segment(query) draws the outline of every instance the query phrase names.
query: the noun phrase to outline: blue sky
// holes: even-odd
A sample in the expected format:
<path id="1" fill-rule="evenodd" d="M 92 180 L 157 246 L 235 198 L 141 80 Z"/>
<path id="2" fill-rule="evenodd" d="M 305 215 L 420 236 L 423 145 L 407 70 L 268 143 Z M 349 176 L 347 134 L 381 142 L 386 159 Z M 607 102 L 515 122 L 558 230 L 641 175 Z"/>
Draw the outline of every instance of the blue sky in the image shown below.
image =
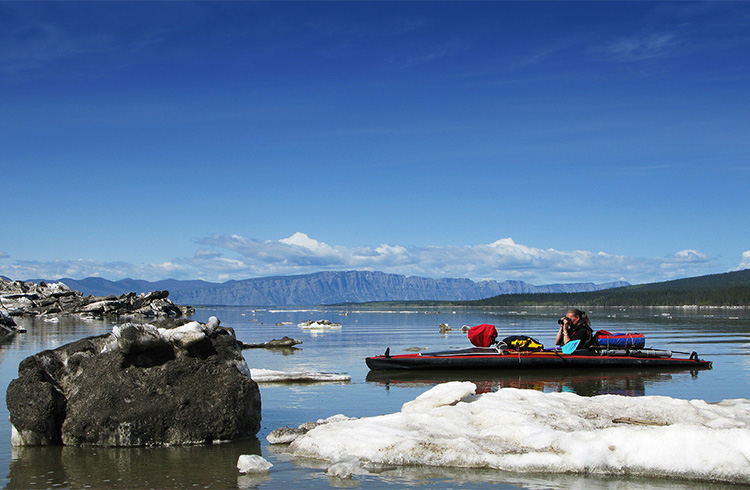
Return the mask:
<path id="1" fill-rule="evenodd" d="M 330 270 L 379 270 L 410 275 L 527 281 L 535 284 L 622 280 L 639 283 L 750 268 L 750 2 L 636 2 L 0 2 L 0 150 L 3 189 L 0 273 L 14 279 L 74 277 L 223 280 Z"/>

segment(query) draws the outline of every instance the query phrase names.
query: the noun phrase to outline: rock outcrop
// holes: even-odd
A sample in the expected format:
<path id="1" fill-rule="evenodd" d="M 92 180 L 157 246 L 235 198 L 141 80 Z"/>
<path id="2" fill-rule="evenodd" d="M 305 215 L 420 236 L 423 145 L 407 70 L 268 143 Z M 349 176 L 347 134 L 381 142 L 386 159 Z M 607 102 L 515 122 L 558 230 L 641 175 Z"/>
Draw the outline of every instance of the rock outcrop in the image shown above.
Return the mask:
<path id="1" fill-rule="evenodd" d="M 143 446 L 193 444 L 232 440 L 254 436 L 260 428 L 261 410 L 260 392 L 243 357 L 233 330 L 220 327 L 218 319 L 212 317 L 207 324 L 177 320 L 163 320 L 154 324 L 126 324 L 115 326 L 111 334 L 91 337 L 28 357 L 19 364 L 19 377 L 11 382 L 7 390 L 6 401 L 10 415 L 13 445 L 60 445 Z"/>
<path id="2" fill-rule="evenodd" d="M 128 293 L 117 296 L 84 296 L 81 292 L 73 290 L 61 282 L 56 283 L 11 281 L 0 277 L 0 325 L 4 325 L 12 328 L 15 324 L 11 317 L 45 315 L 57 315 L 74 314 L 95 317 L 134 315 L 140 315 L 146 317 L 180 317 L 192 314 L 194 310 L 188 306 L 179 306 L 168 299 L 169 292 L 165 290 L 139 294 Z M 8 325 L 8 319 L 12 325 Z"/>
<path id="3" fill-rule="evenodd" d="M 15 322 L 11 316 L 4 309 L 0 308 L 0 326 L 3 330 L 10 331 L 15 330 L 17 326 Z"/>

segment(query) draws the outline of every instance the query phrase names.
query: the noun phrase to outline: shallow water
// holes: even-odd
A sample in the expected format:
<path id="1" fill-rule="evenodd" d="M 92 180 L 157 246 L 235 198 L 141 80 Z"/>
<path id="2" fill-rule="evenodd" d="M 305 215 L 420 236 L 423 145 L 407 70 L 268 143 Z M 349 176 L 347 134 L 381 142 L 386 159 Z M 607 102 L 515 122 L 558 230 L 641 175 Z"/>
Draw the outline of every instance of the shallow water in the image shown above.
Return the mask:
<path id="1" fill-rule="evenodd" d="M 389 346 L 393 354 L 414 348 L 445 349 L 469 346 L 461 325 L 496 324 L 500 335 L 527 334 L 547 345 L 553 344 L 557 318 L 565 312 L 555 308 L 507 308 L 490 310 L 426 309 L 395 311 L 326 309 L 238 308 L 199 308 L 193 318 L 205 322 L 212 314 L 220 318 L 223 326 L 234 327 L 239 340 L 251 343 L 289 336 L 304 341 L 298 348 L 279 351 L 256 349 L 244 351 L 249 367 L 286 371 L 308 371 L 348 373 L 352 382 L 261 385 L 263 420 L 258 439 L 219 445 L 172 448 L 11 448 L 5 403 L 0 428 L 0 467 L 7 488 L 279 488 L 286 485 L 298 488 L 399 488 L 418 484 L 430 488 L 572 488 L 630 489 L 737 488 L 732 486 L 658 479 L 569 475 L 520 475 L 487 470 L 424 467 L 386 468 L 377 473 L 355 474 L 350 480 L 326 476 L 326 463 L 293 459 L 280 447 L 269 446 L 264 437 L 273 429 L 342 414 L 359 417 L 399 411 L 402 405 L 441 381 L 473 380 L 481 392 L 511 387 L 549 391 L 568 391 L 587 396 L 609 393 L 630 396 L 661 395 L 689 399 L 698 398 L 713 402 L 731 398 L 750 398 L 750 315 L 746 309 L 691 309 L 687 308 L 595 309 L 590 312 L 594 329 L 645 333 L 648 345 L 688 353 L 694 351 L 714 362 L 712 370 L 667 372 L 648 370 L 569 371 L 551 370 L 536 371 L 476 372 L 465 374 L 414 373 L 395 376 L 368 371 L 363 358 L 381 353 Z M 23 320 L 28 332 L 8 339 L 0 347 L 0 378 L 3 398 L 9 381 L 17 376 L 18 363 L 28 355 L 88 336 L 109 332 L 114 323 L 63 317 L 59 322 Z M 253 477 L 239 474 L 235 464 L 240 454 L 260 454 L 274 465 L 268 475 Z M 342 329 L 319 331 L 303 330 L 296 325 L 301 321 L 322 319 L 341 323 Z M 441 335 L 438 325 L 447 322 L 454 330 Z"/>

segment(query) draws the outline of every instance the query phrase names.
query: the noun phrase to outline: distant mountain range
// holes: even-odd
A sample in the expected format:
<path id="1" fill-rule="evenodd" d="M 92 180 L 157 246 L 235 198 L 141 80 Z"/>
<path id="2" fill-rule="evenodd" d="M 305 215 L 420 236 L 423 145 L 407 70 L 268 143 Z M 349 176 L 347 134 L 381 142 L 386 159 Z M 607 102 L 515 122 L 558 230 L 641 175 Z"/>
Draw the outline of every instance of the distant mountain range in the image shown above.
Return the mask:
<path id="1" fill-rule="evenodd" d="M 140 293 L 166 289 L 170 292 L 169 298 L 177 304 L 190 305 L 303 306 L 351 302 L 435 300 L 444 301 L 476 300 L 506 294 L 549 293 L 570 293 L 595 291 L 629 285 L 622 281 L 601 284 L 587 283 L 555 284 L 536 286 L 520 281 L 480 281 L 452 278 L 436 279 L 368 271 L 326 271 L 302 275 L 265 277 L 216 283 L 198 280 L 185 281 L 170 279 L 153 282 L 142 280 L 126 279 L 114 281 L 93 277 L 78 280 L 67 278 L 47 282 L 61 281 L 71 288 L 88 295 L 107 296 L 131 292 Z M 43 280 L 33 279 L 37 283 Z"/>

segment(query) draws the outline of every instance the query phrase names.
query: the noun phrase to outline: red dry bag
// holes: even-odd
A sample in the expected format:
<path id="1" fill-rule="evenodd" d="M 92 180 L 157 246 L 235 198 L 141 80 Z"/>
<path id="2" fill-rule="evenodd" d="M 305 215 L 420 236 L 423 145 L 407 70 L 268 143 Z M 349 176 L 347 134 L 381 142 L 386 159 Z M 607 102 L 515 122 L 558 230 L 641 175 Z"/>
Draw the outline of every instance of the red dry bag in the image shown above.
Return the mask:
<path id="1" fill-rule="evenodd" d="M 468 337 L 472 344 L 478 347 L 489 347 L 495 340 L 497 336 L 497 331 L 494 325 L 488 324 L 482 324 L 470 328 L 468 332 Z"/>

